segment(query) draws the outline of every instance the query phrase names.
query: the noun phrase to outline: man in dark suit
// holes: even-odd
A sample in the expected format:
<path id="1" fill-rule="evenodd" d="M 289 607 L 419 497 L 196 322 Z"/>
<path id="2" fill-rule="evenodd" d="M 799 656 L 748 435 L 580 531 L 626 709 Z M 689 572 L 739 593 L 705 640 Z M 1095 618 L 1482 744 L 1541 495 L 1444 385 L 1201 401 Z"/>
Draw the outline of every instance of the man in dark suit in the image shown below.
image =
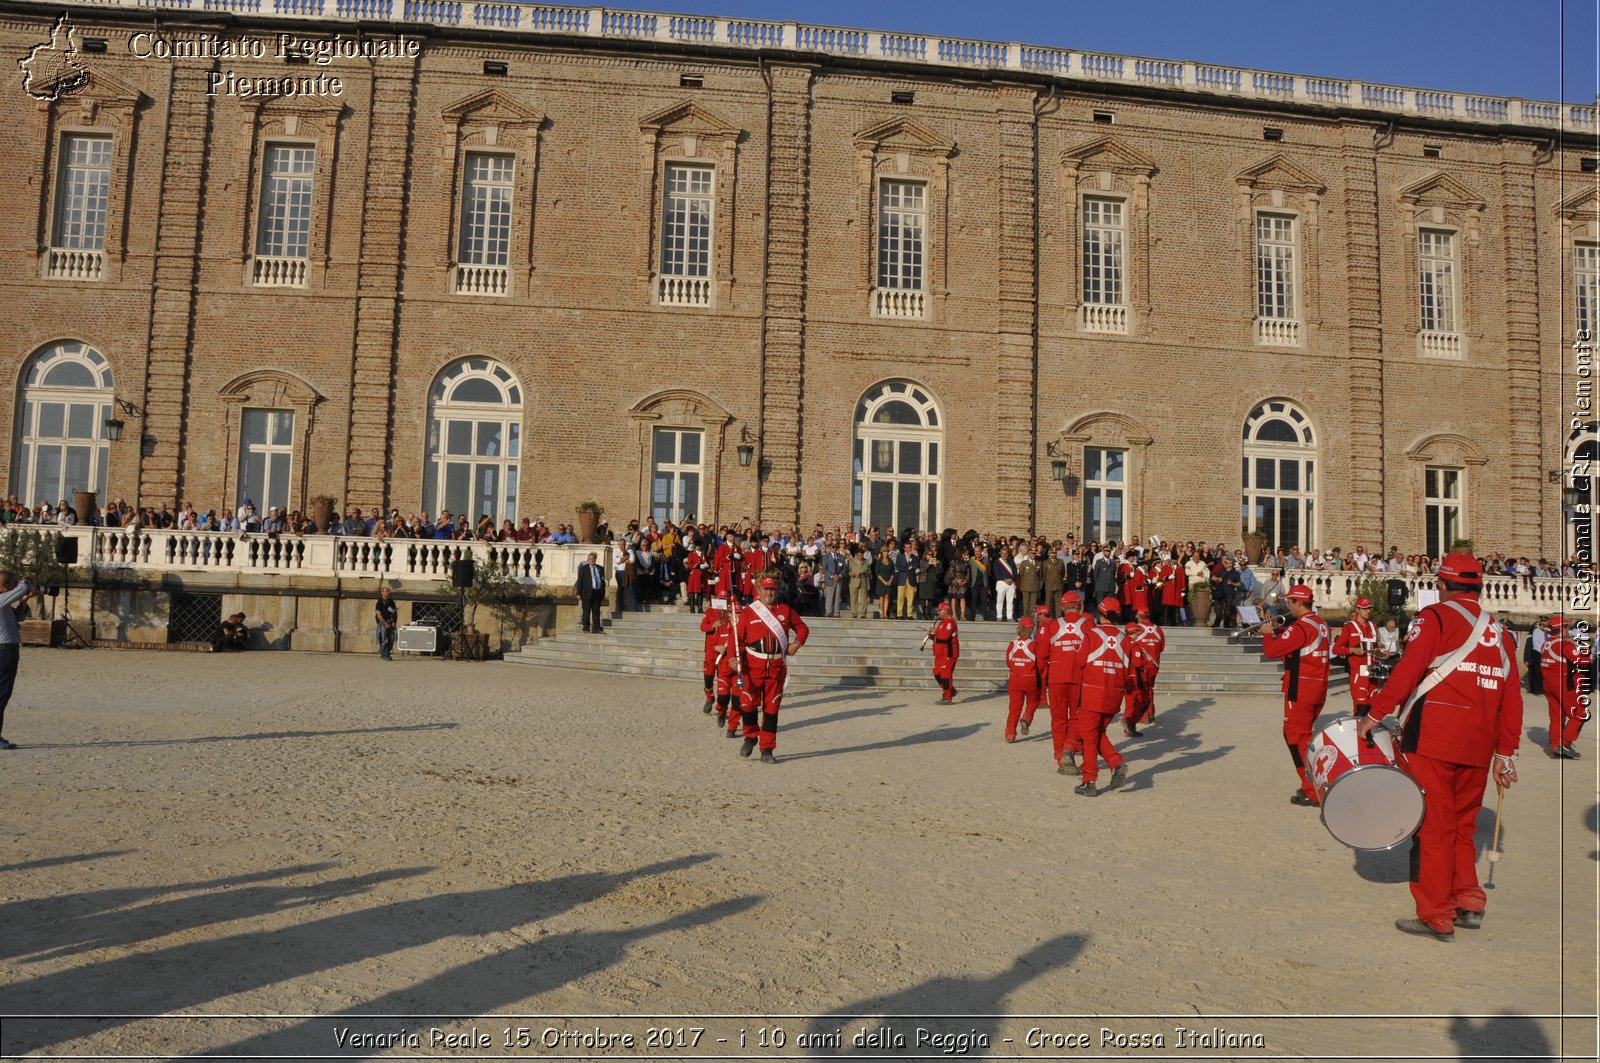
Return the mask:
<path id="1" fill-rule="evenodd" d="M 579 566 L 575 590 L 580 602 L 580 622 L 583 631 L 604 635 L 600 613 L 606 590 L 606 579 L 604 571 L 597 561 L 597 553 L 591 550 L 585 563 Z"/>

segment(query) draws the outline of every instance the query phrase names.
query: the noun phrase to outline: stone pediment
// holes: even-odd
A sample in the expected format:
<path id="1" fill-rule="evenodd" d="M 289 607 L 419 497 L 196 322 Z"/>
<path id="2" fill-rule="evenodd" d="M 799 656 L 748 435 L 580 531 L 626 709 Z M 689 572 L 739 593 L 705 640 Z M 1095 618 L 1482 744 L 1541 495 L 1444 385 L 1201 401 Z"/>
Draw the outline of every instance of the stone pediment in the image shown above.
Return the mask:
<path id="1" fill-rule="evenodd" d="M 1157 170 L 1156 164 L 1149 157 L 1112 137 L 1103 137 L 1076 147 L 1065 149 L 1059 157 L 1062 165 L 1072 169 L 1103 171 L 1148 177 L 1153 176 Z"/>
<path id="2" fill-rule="evenodd" d="M 1478 444 L 1465 435 L 1451 432 L 1436 432 L 1417 438 L 1406 449 L 1407 456 L 1411 461 L 1425 462 L 1444 461 L 1475 465 L 1484 465 L 1489 461 L 1488 456 Z"/>
<path id="3" fill-rule="evenodd" d="M 1240 185 L 1252 188 L 1279 189 L 1320 195 L 1326 188 L 1325 182 L 1315 174 L 1291 161 L 1281 152 L 1236 174 L 1234 179 Z"/>
<path id="4" fill-rule="evenodd" d="M 738 126 L 724 117 L 693 101 L 684 101 L 642 118 L 639 125 L 642 132 L 658 134 L 668 130 L 689 134 L 730 137 L 739 135 L 741 131 Z"/>
<path id="5" fill-rule="evenodd" d="M 857 149 L 862 151 L 892 153 L 905 152 L 950 157 L 955 154 L 955 144 L 940 137 L 924 126 L 905 116 L 896 117 L 859 131 L 852 138 Z"/>
<path id="6" fill-rule="evenodd" d="M 459 125 L 469 121 L 505 127 L 524 126 L 540 127 L 546 118 L 542 113 L 496 89 L 488 89 L 465 98 L 442 110 L 442 118 Z"/>
<path id="7" fill-rule="evenodd" d="M 1417 207 L 1429 207 L 1433 206 L 1471 209 L 1481 211 L 1486 207 L 1486 201 L 1482 196 L 1458 180 L 1443 172 L 1436 173 L 1399 191 L 1398 197 L 1401 202 Z"/>
<path id="8" fill-rule="evenodd" d="M 1600 216 L 1600 191 L 1591 186 L 1558 203 L 1555 212 L 1557 216 L 1573 221 L 1592 220 Z"/>

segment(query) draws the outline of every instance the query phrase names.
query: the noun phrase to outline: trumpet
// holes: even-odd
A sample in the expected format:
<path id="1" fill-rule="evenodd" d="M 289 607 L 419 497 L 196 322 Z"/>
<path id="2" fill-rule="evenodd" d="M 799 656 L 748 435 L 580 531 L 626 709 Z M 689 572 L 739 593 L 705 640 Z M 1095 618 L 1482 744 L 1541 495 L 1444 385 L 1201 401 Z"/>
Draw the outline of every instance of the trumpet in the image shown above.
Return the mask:
<path id="1" fill-rule="evenodd" d="M 1255 626 L 1230 632 L 1229 638 L 1239 638 L 1257 636 L 1275 632 L 1286 623 L 1284 618 L 1276 615 L 1272 615 Z"/>

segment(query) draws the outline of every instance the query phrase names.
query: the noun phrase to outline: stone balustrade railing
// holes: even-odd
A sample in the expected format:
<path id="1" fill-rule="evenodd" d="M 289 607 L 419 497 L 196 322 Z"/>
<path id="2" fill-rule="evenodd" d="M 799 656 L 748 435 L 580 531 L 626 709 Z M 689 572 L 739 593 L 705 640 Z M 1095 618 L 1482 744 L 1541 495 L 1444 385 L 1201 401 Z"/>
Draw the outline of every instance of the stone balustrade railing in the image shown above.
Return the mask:
<path id="1" fill-rule="evenodd" d="M 1596 585 L 1592 580 L 1537 578 L 1529 580 L 1504 576 L 1486 576 L 1480 598 L 1491 611 L 1500 616 L 1526 619 L 1538 615 L 1564 613 L 1573 618 L 1594 614 Z M 1418 590 L 1432 590 L 1437 586 L 1435 577 L 1377 573 L 1299 571 L 1284 573 L 1286 585 L 1305 584 L 1312 588 L 1317 610 L 1335 613 L 1347 612 L 1359 595 L 1359 585 L 1371 581 L 1400 580 L 1407 588 L 1407 602 L 1403 610 L 1409 614 L 1418 610 Z M 1269 585 L 1272 579 L 1271 570 L 1257 567 L 1252 570 L 1258 581 Z"/>
<path id="2" fill-rule="evenodd" d="M 932 67 L 1018 71 L 1072 81 L 1135 85 L 1191 93 L 1328 109 L 1411 115 L 1471 124 L 1523 126 L 1590 134 L 1597 131 L 1596 106 L 1446 92 L 1328 78 L 1022 44 L 819 26 L 799 22 L 747 20 L 512 2 L 456 2 L 452 0 L 28 0 L 53 13 L 74 6 L 172 10 L 328 24 L 328 33 L 351 22 L 382 22 L 403 33 L 405 25 L 458 26 L 523 37 L 582 37 L 681 44 L 716 49 L 822 54 Z"/>
<path id="3" fill-rule="evenodd" d="M 150 577 L 170 573 L 291 576 L 383 580 L 449 581 L 455 560 L 500 561 L 518 579 L 533 588 L 558 595 L 570 594 L 587 553 L 595 550 L 609 575 L 611 562 L 610 547 L 581 544 L 566 545 L 372 538 L 325 535 L 302 536 L 83 527 L 22 526 L 8 532 L 41 532 L 51 539 L 64 536 L 79 540 L 77 573 L 92 567 L 97 574 Z"/>

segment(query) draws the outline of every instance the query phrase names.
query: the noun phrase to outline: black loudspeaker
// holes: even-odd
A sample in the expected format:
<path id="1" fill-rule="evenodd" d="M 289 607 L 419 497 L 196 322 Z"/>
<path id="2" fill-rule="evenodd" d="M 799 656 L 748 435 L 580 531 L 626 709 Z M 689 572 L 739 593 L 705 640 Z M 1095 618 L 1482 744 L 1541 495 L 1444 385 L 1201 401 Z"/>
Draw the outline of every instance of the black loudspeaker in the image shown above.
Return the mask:
<path id="1" fill-rule="evenodd" d="M 79 545 L 76 538 L 61 535 L 56 541 L 55 556 L 57 562 L 63 564 L 70 565 L 78 563 Z"/>
<path id="2" fill-rule="evenodd" d="M 457 589 L 465 589 L 471 587 L 475 578 L 475 561 L 471 558 L 463 558 L 452 562 L 452 586 Z"/>
<path id="3" fill-rule="evenodd" d="M 1408 589 L 1406 583 L 1401 580 L 1388 580 L 1388 605 L 1392 608 L 1401 608 L 1406 605 L 1408 597 Z"/>

